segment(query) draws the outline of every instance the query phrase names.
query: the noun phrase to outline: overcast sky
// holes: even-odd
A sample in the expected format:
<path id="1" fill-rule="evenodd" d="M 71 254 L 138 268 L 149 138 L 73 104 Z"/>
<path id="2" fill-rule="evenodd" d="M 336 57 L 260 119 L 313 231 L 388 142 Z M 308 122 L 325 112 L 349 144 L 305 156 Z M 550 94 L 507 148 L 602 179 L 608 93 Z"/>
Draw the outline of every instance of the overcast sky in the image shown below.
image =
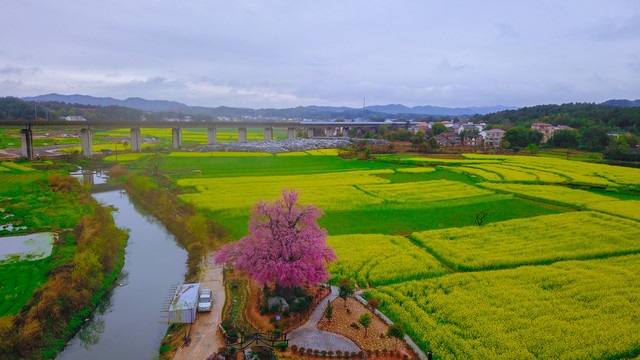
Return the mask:
<path id="1" fill-rule="evenodd" d="M 191 105 L 263 108 L 320 105 L 361 107 L 365 96 L 367 105 L 396 103 L 456 107 L 495 105 L 523 106 L 567 102 L 600 102 L 614 98 L 640 99 L 640 0 L 520 1 L 460 1 L 452 0 L 382 1 L 300 1 L 145 1 L 64 1 L 0 0 L 0 96 L 31 96 L 51 93 L 175 100 Z"/>

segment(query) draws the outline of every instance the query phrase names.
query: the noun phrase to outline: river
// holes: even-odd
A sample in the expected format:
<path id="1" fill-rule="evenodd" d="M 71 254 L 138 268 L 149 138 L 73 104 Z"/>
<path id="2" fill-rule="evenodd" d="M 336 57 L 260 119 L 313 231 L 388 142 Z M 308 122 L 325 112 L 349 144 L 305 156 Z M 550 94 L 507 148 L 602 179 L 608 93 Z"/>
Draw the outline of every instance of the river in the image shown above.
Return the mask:
<path id="1" fill-rule="evenodd" d="M 151 359 L 157 355 L 161 340 L 165 335 L 168 325 L 162 322 L 167 320 L 161 311 L 172 286 L 182 282 L 187 269 L 186 265 L 187 255 L 186 251 L 178 246 L 173 236 L 153 217 L 136 208 L 130 201 L 126 192 L 119 190 L 93 194 L 98 201 L 107 206 L 112 206 L 118 209 L 113 216 L 118 227 L 130 229 L 130 237 L 126 248 L 125 263 L 115 288 L 107 294 L 100 305 L 56 359 L 64 360 L 83 359 Z M 102 179 L 95 178 L 95 183 L 99 185 Z"/>

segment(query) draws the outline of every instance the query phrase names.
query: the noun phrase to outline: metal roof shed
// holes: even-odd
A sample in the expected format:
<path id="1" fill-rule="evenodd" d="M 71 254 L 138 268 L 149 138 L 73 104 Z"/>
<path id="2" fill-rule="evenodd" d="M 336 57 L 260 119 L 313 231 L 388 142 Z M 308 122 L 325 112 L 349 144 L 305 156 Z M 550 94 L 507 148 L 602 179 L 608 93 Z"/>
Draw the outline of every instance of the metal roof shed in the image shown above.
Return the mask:
<path id="1" fill-rule="evenodd" d="M 177 288 L 170 306 L 168 319 L 169 323 L 194 323 L 196 315 L 198 300 L 200 289 L 200 283 L 195 283 L 191 284 L 185 284 L 181 285 Z"/>

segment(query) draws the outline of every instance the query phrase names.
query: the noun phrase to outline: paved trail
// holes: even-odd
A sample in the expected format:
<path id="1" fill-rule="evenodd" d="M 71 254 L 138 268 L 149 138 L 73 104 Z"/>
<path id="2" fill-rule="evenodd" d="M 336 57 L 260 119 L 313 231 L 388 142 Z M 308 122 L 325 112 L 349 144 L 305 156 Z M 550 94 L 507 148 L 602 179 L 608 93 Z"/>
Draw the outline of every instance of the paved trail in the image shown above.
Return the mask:
<path id="1" fill-rule="evenodd" d="M 213 306 L 210 313 L 198 313 L 196 320 L 192 327 L 191 334 L 191 342 L 189 346 L 181 346 L 173 358 L 175 360 L 203 360 L 215 352 L 224 345 L 224 340 L 216 328 L 221 321 L 222 310 L 225 300 L 225 292 L 223 282 L 222 266 L 213 265 L 210 259 L 200 279 L 203 289 L 207 288 L 212 290 L 213 298 Z"/>
<path id="2" fill-rule="evenodd" d="M 298 328 L 290 332 L 288 336 L 290 345 L 302 346 L 309 348 L 328 351 L 331 350 L 335 352 L 337 350 L 353 352 L 359 352 L 360 348 L 351 340 L 343 336 L 337 334 L 331 333 L 317 329 L 317 324 L 322 318 L 328 303 L 338 297 L 338 287 L 332 286 L 330 295 L 325 298 L 316 308 L 311 315 L 306 323 Z"/>

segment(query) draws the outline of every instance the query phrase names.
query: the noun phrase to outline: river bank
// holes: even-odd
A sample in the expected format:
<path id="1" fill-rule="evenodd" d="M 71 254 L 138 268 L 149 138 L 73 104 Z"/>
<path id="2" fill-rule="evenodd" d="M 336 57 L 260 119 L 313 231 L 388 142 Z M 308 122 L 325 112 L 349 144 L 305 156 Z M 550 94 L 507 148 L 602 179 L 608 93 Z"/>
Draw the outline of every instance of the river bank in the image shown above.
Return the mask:
<path id="1" fill-rule="evenodd" d="M 67 345 L 57 358 L 61 360 L 86 359 L 133 359 L 152 358 L 156 355 L 162 339 L 168 327 L 167 323 L 162 323 L 163 302 L 170 291 L 171 286 L 181 282 L 186 271 L 186 252 L 177 244 L 172 234 L 156 219 L 130 201 L 129 197 L 123 190 L 100 193 L 92 195 L 103 204 L 117 209 L 114 213 L 115 223 L 120 227 L 129 229 L 130 239 L 126 249 L 124 266 L 116 281 L 117 285 L 102 301 L 95 312 L 84 319 L 84 323 L 77 335 Z"/>

